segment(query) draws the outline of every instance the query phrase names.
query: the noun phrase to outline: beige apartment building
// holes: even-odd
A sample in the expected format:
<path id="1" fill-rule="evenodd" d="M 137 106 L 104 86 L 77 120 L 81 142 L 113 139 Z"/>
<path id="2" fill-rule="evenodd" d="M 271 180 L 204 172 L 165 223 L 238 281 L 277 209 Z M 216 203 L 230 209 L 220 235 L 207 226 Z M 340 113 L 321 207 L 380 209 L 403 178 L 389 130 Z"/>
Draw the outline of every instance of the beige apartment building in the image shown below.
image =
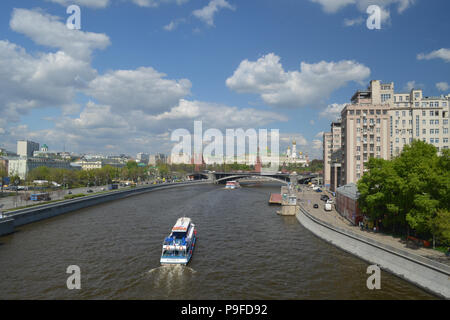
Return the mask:
<path id="1" fill-rule="evenodd" d="M 330 147 L 325 140 L 331 136 L 332 132 L 324 134 L 324 179 L 326 179 L 325 173 L 329 172 L 330 189 L 334 190 L 337 186 L 352 183 L 356 183 L 366 170 L 364 164 L 371 157 L 389 159 L 398 155 L 406 144 L 410 143 L 415 139 L 419 139 L 434 145 L 439 151 L 449 147 L 449 111 L 450 95 L 437 97 L 424 97 L 421 89 L 412 89 L 410 93 L 394 93 L 394 82 L 384 84 L 377 80 L 372 80 L 367 90 L 358 90 L 353 96 L 350 103 L 341 111 L 341 143 L 340 148 L 342 157 L 339 164 L 339 158 L 335 156 L 334 167 L 332 170 L 333 162 L 328 158 L 330 150 L 325 156 L 325 146 L 329 151 Z M 333 171 L 337 182 L 332 183 Z M 336 178 L 340 173 L 340 179 Z"/>

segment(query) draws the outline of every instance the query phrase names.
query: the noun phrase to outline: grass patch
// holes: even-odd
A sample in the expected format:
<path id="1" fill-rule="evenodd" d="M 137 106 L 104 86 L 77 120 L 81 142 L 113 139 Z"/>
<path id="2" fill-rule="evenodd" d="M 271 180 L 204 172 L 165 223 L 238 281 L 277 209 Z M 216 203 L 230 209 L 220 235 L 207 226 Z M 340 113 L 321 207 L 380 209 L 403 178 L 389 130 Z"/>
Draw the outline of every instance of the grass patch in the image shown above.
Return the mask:
<path id="1" fill-rule="evenodd" d="M 448 251 L 448 247 L 442 246 L 438 246 L 433 249 L 444 253 L 446 253 Z"/>
<path id="2" fill-rule="evenodd" d="M 71 194 L 73 195 L 68 195 L 64 196 L 64 200 L 68 200 L 72 199 L 87 196 L 84 194 Z"/>

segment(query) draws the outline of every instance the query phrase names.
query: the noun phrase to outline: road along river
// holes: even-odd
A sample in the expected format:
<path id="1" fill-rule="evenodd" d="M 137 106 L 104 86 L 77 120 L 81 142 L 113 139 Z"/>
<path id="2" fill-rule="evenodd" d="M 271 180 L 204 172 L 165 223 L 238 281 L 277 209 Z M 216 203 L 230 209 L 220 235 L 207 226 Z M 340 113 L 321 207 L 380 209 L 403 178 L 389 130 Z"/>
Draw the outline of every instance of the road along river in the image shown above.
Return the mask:
<path id="1" fill-rule="evenodd" d="M 366 285 L 368 264 L 316 237 L 300 225 L 295 217 L 280 217 L 275 212 L 280 208 L 267 205 L 270 192 L 279 192 L 279 185 L 248 186 L 237 190 L 225 190 L 223 185 L 200 185 L 152 192 L 88 208 L 22 227 L 14 234 L 0 238 L 0 299 L 434 299 L 431 295 L 405 281 L 385 272 L 381 273 L 381 290 L 369 290 Z M 182 216 L 191 217 L 197 226 L 199 237 L 192 261 L 187 267 L 160 267 L 159 262 L 162 242 L 177 219 Z M 69 265 L 78 265 L 81 270 L 81 290 L 68 290 L 65 283 L 70 275 L 65 272 Z"/>

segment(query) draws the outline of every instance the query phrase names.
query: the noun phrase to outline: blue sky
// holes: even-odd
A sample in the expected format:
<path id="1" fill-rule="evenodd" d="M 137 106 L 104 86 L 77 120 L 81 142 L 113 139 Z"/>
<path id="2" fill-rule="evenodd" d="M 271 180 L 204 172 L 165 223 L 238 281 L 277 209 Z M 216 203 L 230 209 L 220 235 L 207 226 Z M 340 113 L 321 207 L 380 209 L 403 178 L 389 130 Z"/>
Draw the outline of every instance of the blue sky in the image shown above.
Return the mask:
<path id="1" fill-rule="evenodd" d="M 297 138 L 299 149 L 309 153 L 312 158 L 321 158 L 320 132 L 328 131 L 330 122 L 355 91 L 366 87 L 371 78 L 395 83 L 396 91 L 406 91 L 412 87 L 421 87 L 427 95 L 448 94 L 450 81 L 449 2 L 442 0 L 282 0 L 278 1 L 194 0 L 44 0 L 22 1 L 3 0 L 0 4 L 0 67 L 4 71 L 0 78 L 0 146 L 15 150 L 15 140 L 24 138 L 48 144 L 52 150 L 62 150 L 63 146 L 72 151 L 106 153 L 169 152 L 171 148 L 170 132 L 178 128 L 192 129 L 194 120 L 202 120 L 205 127 L 224 128 L 279 128 L 282 139 L 281 143 L 283 150 L 292 136 Z M 382 30 L 369 30 L 366 26 L 366 7 L 377 3 L 383 11 Z M 69 4 L 80 4 L 82 29 L 77 31 L 62 28 L 68 16 L 66 9 Z M 213 15 L 209 14 L 208 7 L 217 9 Z"/>

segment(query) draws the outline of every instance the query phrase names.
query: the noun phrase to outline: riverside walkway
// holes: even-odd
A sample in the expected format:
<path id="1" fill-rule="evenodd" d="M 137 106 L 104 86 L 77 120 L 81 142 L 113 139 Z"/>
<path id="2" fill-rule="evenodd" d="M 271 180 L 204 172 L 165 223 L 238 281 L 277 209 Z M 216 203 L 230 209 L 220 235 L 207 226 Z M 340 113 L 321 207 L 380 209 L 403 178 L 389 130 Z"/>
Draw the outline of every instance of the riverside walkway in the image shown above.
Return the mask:
<path id="1" fill-rule="evenodd" d="M 366 231 L 361 230 L 358 226 L 354 226 L 351 222 L 341 216 L 335 209 L 334 203 L 332 206 L 332 211 L 324 211 L 324 203 L 319 197 L 325 193 L 321 192 L 316 192 L 304 186 L 301 191 L 298 192 L 298 200 L 305 210 L 313 216 L 318 219 L 340 228 L 348 230 L 352 232 L 377 241 L 383 244 L 409 252 L 409 253 L 418 255 L 450 266 L 450 258 L 448 257 L 442 252 L 429 248 L 418 247 L 418 248 L 409 246 L 404 240 L 385 234 Z M 334 202 L 336 201 L 330 194 L 326 193 Z M 318 204 L 320 208 L 313 208 L 313 204 Z"/>

